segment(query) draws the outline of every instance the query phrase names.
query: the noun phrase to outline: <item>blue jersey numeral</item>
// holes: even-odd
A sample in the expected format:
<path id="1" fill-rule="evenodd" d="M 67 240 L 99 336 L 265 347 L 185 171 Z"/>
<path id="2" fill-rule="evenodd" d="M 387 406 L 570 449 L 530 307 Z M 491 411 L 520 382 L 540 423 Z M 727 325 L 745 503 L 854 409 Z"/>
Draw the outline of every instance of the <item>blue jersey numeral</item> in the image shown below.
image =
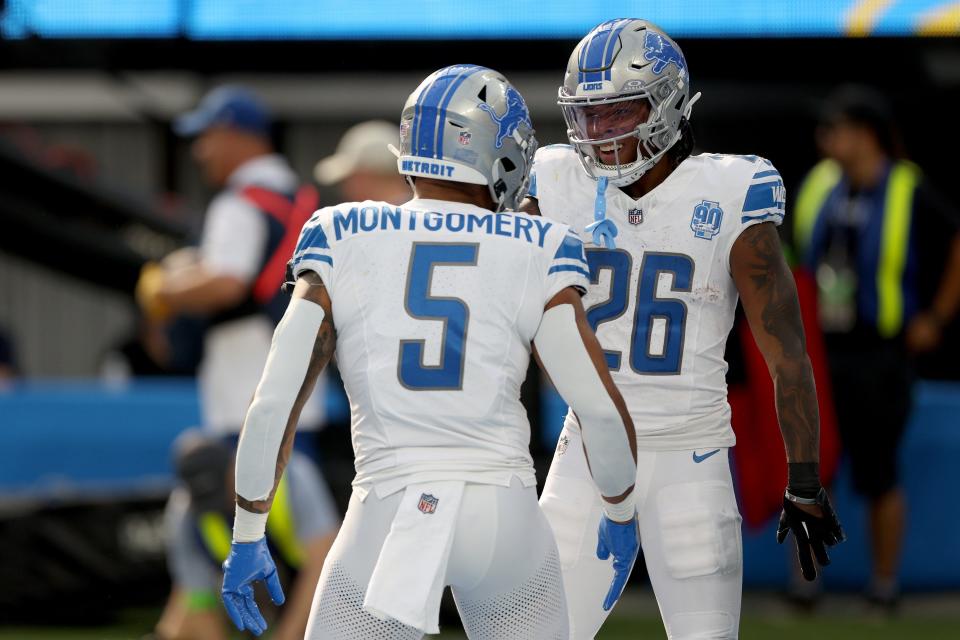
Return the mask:
<path id="1" fill-rule="evenodd" d="M 694 269 L 694 262 L 689 256 L 678 254 L 646 252 L 641 263 L 629 358 L 630 367 L 636 373 L 646 375 L 678 375 L 681 371 L 687 309 L 685 303 L 678 299 L 657 297 L 657 286 L 661 274 L 668 273 L 673 277 L 671 292 L 691 292 Z M 610 270 L 610 294 L 608 299 L 587 309 L 587 319 L 595 332 L 600 324 L 617 319 L 625 313 L 628 305 L 632 260 L 630 254 L 622 250 L 588 249 L 586 253 L 590 268 L 591 284 L 598 284 L 602 271 Z M 611 370 L 620 370 L 622 357 L 619 351 L 605 351 L 607 363 Z M 655 350 L 652 342 L 653 332 L 658 322 L 663 322 L 663 338 L 662 348 Z"/>
<path id="2" fill-rule="evenodd" d="M 469 308 L 463 300 L 455 297 L 437 297 L 429 294 L 435 267 L 459 267 L 476 265 L 479 245 L 474 243 L 430 243 L 422 242 L 413 244 L 404 299 L 405 311 L 414 319 L 443 321 L 440 364 L 433 366 L 424 365 L 423 360 L 425 340 L 400 340 L 398 376 L 401 385 L 412 390 L 462 390 L 463 382 L 466 340 L 469 320 Z"/>
<path id="3" fill-rule="evenodd" d="M 588 322 L 595 333 L 600 324 L 614 320 L 624 314 L 628 306 L 628 295 L 630 276 L 632 269 L 632 256 L 627 252 L 622 250 L 586 249 L 586 255 L 590 271 L 590 282 L 594 285 L 598 284 L 602 272 L 606 270 L 610 272 L 611 281 L 609 298 L 605 301 L 592 306 L 585 312 Z M 607 365 L 612 370 L 619 370 L 621 362 L 621 352 L 617 351 L 604 350 Z"/>
<path id="4" fill-rule="evenodd" d="M 679 375 L 681 370 L 687 309 L 683 300 L 657 297 L 657 285 L 662 273 L 672 274 L 673 279 L 671 292 L 691 292 L 694 267 L 692 259 L 687 255 L 645 252 L 641 266 L 634 326 L 631 342 L 631 367 L 636 373 L 652 375 Z M 665 322 L 663 347 L 658 354 L 653 354 L 651 340 L 655 322 L 659 319 Z"/>

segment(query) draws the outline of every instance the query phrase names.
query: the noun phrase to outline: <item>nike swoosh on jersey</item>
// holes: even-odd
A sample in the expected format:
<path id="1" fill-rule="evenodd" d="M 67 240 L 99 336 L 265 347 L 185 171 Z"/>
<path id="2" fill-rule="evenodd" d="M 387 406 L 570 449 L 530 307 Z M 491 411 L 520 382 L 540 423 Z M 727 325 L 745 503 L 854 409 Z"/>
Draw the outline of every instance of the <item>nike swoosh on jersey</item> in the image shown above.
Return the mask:
<path id="1" fill-rule="evenodd" d="M 702 455 L 697 455 L 695 450 L 692 455 L 694 463 L 700 463 L 714 455 L 720 451 L 720 449 L 716 449 L 707 453 Z"/>

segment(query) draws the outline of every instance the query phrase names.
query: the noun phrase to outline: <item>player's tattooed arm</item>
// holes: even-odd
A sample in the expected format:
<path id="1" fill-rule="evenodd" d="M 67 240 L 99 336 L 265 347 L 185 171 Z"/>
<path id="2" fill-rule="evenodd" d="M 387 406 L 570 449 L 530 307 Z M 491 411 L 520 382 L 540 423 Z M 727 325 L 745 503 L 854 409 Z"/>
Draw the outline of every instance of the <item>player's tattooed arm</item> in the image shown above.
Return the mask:
<path id="1" fill-rule="evenodd" d="M 253 513 L 268 513 L 281 477 L 292 453 L 295 430 L 303 407 L 310 396 L 321 372 L 329 362 L 334 353 L 336 344 L 336 334 L 330 297 L 319 275 L 312 271 L 305 271 L 298 279 L 292 294 L 293 299 L 300 298 L 321 306 L 324 312 L 324 317 L 315 338 L 307 371 L 285 425 L 275 471 L 273 488 L 267 500 L 251 501 L 237 495 L 237 502 L 239 506 Z"/>
<path id="2" fill-rule="evenodd" d="M 542 215 L 539 208 L 538 199 L 527 196 L 521 203 L 519 209 L 523 212 L 532 215 L 538 216 Z"/>
<path id="3" fill-rule="evenodd" d="M 746 229 L 736 241 L 731 252 L 730 268 L 755 340 L 763 355 L 774 383 L 777 413 L 789 463 L 819 462 L 819 410 L 812 366 L 806 351 L 806 345 L 795 281 L 785 260 L 776 229 L 772 223 L 761 223 Z"/>

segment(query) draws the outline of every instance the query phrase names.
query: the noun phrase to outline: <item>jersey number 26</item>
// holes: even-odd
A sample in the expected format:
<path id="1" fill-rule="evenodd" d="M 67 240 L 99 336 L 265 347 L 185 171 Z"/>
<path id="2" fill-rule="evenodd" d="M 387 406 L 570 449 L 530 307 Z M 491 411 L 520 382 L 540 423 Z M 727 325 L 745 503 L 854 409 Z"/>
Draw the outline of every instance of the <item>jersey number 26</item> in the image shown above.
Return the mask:
<path id="1" fill-rule="evenodd" d="M 691 292 L 695 262 L 688 256 L 682 254 L 645 252 L 642 259 L 638 283 L 628 362 L 634 372 L 645 375 L 679 375 L 681 370 L 687 310 L 686 304 L 681 299 L 657 297 L 657 287 L 661 273 L 670 273 L 673 279 L 671 292 Z M 591 284 L 598 284 L 602 271 L 610 270 L 610 298 L 587 309 L 587 319 L 594 331 L 603 323 L 617 319 L 625 313 L 629 305 L 629 291 L 632 269 L 632 254 L 622 250 L 587 249 L 586 254 L 590 269 Z M 622 353 L 618 351 L 604 350 L 608 367 L 614 372 L 621 368 Z M 657 323 L 664 323 L 662 345 L 654 344 L 654 328 Z"/>

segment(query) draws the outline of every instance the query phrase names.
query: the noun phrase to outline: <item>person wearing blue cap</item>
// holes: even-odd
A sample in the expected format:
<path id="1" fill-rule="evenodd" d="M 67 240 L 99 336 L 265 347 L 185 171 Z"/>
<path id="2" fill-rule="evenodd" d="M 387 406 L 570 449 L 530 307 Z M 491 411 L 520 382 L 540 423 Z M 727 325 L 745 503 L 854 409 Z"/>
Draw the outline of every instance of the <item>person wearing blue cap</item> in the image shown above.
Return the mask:
<path id="1" fill-rule="evenodd" d="M 280 293 L 286 265 L 302 226 L 317 207 L 317 192 L 310 186 L 304 186 L 286 160 L 276 152 L 271 140 L 272 117 L 261 99 L 243 87 L 228 84 L 210 91 L 195 109 L 177 118 L 172 126 L 176 134 L 193 139 L 191 151 L 207 182 L 220 190 L 207 209 L 198 249 L 181 251 L 158 264 L 146 264 L 137 287 L 137 298 L 147 317 L 161 319 L 182 314 L 201 315 L 209 321 L 199 373 L 204 427 L 218 435 L 239 434 L 244 412 L 266 358 L 274 326 L 284 312 L 288 298 Z M 304 425 L 320 422 L 321 417 L 315 409 L 304 418 Z"/>
<path id="2" fill-rule="evenodd" d="M 196 109 L 180 116 L 174 123 L 174 129 L 177 134 L 187 137 L 197 136 L 217 125 L 250 133 L 263 139 L 269 139 L 272 125 L 271 117 L 266 107 L 256 95 L 244 88 L 234 85 L 226 85 L 213 90 L 206 95 Z"/>
<path id="3" fill-rule="evenodd" d="M 207 209 L 198 249 L 181 249 L 159 263 L 145 264 L 135 295 L 147 318 L 162 321 L 178 315 L 202 316 L 208 323 L 198 377 L 204 431 L 232 450 L 238 440 L 246 410 L 269 352 L 274 327 L 284 313 L 289 297 L 281 293 L 288 258 L 292 255 L 301 229 L 317 207 L 318 197 L 315 188 L 303 184 L 283 156 L 276 152 L 271 139 L 272 119 L 263 101 L 245 88 L 229 85 L 209 91 L 196 108 L 176 119 L 172 127 L 177 134 L 192 139 L 191 151 L 207 182 L 219 190 Z M 274 638 L 302 638 L 312 595 L 326 553 L 335 538 L 337 527 L 332 525 L 310 548 Z M 214 613 L 219 604 L 186 599 L 174 608 L 184 615 L 165 615 L 165 621 L 178 620 L 177 625 L 162 625 L 163 636 L 182 639 L 226 637 L 221 618 Z M 321 394 L 313 395 L 300 418 L 301 431 L 319 428 L 323 422 Z M 314 517 L 325 522 L 340 522 L 328 489 L 321 481 L 316 488 L 326 496 L 316 503 Z M 298 440 L 298 448 L 308 444 Z"/>

